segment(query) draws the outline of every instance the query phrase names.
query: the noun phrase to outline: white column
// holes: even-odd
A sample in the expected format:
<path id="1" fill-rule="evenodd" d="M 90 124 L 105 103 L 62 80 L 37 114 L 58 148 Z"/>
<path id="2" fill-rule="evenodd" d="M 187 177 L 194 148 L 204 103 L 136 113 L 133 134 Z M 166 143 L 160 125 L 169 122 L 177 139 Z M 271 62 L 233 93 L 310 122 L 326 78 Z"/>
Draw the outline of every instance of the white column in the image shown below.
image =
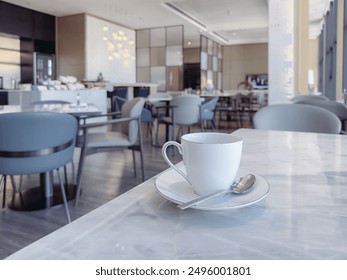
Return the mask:
<path id="1" fill-rule="evenodd" d="M 294 0 L 268 0 L 269 10 L 269 41 L 268 45 L 269 57 L 269 104 L 289 103 L 294 94 Z"/>

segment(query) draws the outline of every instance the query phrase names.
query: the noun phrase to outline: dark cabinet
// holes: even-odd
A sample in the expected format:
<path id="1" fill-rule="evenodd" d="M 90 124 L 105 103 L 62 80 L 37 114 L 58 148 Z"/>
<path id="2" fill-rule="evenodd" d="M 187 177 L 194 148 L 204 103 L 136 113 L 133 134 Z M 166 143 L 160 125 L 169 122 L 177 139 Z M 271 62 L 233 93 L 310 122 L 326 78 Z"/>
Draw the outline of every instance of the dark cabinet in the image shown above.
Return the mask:
<path id="1" fill-rule="evenodd" d="M 34 49 L 33 44 L 33 39 L 21 38 L 20 41 L 20 45 L 21 53 L 20 51 L 21 67 L 21 83 L 32 83 L 33 77 L 33 53 Z"/>
<path id="2" fill-rule="evenodd" d="M 50 41 L 40 40 L 35 39 L 34 42 L 34 51 L 36 52 L 48 54 L 55 54 L 55 43 L 54 41 Z"/>
<path id="3" fill-rule="evenodd" d="M 55 42 L 55 17 L 51 15 L 46 14 L 4 2 L 5 1 L 0 1 L 0 33 L 5 33 L 20 36 L 18 37 L 30 38 L 44 41 Z"/>
<path id="4" fill-rule="evenodd" d="M 36 12 L 34 14 L 34 20 L 33 24 L 34 30 L 33 38 L 40 41 L 47 41 L 54 42 L 55 40 L 55 17 L 47 14 Z"/>
<path id="5" fill-rule="evenodd" d="M 8 92 L 4 91 L 0 91 L 0 105 L 8 105 Z"/>
<path id="6" fill-rule="evenodd" d="M 33 53 L 36 52 L 50 54 L 55 54 L 55 17 L 47 14 L 35 11 L 1 1 L 0 2 L 0 33 L 15 35 L 20 38 L 20 56 L 21 78 L 21 83 L 33 83 Z"/>
<path id="7" fill-rule="evenodd" d="M 1 1 L 0 2 L 0 32 L 15 35 L 22 37 L 29 37 L 29 38 L 33 36 L 33 11 L 31 10 L 14 5 Z"/>

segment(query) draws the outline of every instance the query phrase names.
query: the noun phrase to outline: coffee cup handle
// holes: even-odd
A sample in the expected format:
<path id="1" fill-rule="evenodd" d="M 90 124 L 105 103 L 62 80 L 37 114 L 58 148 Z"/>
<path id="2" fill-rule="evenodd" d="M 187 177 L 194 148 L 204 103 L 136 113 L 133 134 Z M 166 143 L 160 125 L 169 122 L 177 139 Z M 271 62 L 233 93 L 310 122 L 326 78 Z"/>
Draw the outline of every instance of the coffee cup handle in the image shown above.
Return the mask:
<path id="1" fill-rule="evenodd" d="M 172 145 L 176 147 L 181 155 L 183 155 L 183 150 L 181 144 L 177 143 L 179 142 L 171 141 L 169 141 L 165 143 L 162 148 L 162 153 L 163 157 L 167 164 L 171 167 L 182 176 L 187 180 L 187 182 L 191 184 L 189 179 L 188 178 L 187 174 L 186 174 L 181 170 L 174 165 L 170 160 L 167 155 L 166 151 L 168 147 Z"/>

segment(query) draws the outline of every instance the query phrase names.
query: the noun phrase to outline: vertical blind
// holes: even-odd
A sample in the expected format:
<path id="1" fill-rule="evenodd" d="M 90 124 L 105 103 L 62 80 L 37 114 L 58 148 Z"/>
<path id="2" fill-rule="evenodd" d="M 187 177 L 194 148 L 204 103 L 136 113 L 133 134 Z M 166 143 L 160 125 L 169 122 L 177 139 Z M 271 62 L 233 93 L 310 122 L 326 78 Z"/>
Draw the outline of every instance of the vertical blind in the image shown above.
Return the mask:
<path id="1" fill-rule="evenodd" d="M 338 5 L 337 1 L 333 1 L 335 2 L 330 2 L 330 8 L 325 17 L 324 27 L 321 32 L 320 37 L 319 56 L 319 90 L 323 92 L 323 94 L 332 100 L 336 100 L 336 76 L 337 42 L 337 13 Z"/>
<path id="2" fill-rule="evenodd" d="M 345 92 L 345 88 L 347 91 L 347 4 L 345 4 L 344 7 L 344 18 L 343 37 L 343 89 Z"/>

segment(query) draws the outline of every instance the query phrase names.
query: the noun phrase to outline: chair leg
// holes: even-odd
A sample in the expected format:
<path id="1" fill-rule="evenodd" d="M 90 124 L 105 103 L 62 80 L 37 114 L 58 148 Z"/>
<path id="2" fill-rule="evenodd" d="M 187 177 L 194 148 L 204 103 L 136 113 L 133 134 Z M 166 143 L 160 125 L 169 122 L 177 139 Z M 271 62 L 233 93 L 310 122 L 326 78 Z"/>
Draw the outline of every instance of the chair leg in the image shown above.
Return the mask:
<path id="1" fill-rule="evenodd" d="M 23 175 L 21 175 L 20 178 L 18 190 L 18 192 L 21 192 L 23 183 Z M 13 186 L 13 188 L 17 188 L 16 187 L 14 179 L 12 182 Z M 11 179 L 12 181 L 12 178 Z"/>
<path id="2" fill-rule="evenodd" d="M 66 164 L 64 167 L 64 180 L 66 189 L 68 189 L 68 184 L 67 171 Z"/>
<path id="3" fill-rule="evenodd" d="M 75 203 L 75 207 L 79 206 L 78 205 L 81 192 L 81 180 L 83 168 L 85 160 L 86 154 L 86 148 L 82 148 L 81 151 L 79 162 L 78 171 L 77 169 L 76 187 L 76 192 Z"/>
<path id="4" fill-rule="evenodd" d="M 11 175 L 10 178 L 12 186 L 12 187 L 13 190 L 12 195 L 13 200 L 17 192 L 21 192 L 22 187 L 22 183 L 23 175 L 20 175 L 20 180 L 19 187 L 17 187 L 17 185 L 15 181 L 15 179 L 13 175 Z"/>
<path id="5" fill-rule="evenodd" d="M 132 151 L 133 163 L 134 177 L 137 177 L 136 166 L 136 164 L 135 151 L 133 148 Z"/>
<path id="6" fill-rule="evenodd" d="M 204 121 L 202 120 L 200 120 L 200 126 L 201 132 L 204 132 L 205 128 L 204 130 Z"/>
<path id="7" fill-rule="evenodd" d="M 159 128 L 159 120 L 157 121 L 157 125 L 156 128 L 157 126 L 156 130 L 155 143 L 155 144 L 158 148 L 159 146 L 158 138 Z"/>
<path id="8" fill-rule="evenodd" d="M 141 127 L 139 124 L 139 146 L 140 144 L 139 148 L 140 156 L 141 165 L 142 177 L 142 181 L 145 181 L 144 168 L 143 151 L 143 145 L 142 134 Z"/>
<path id="9" fill-rule="evenodd" d="M 215 127 L 214 120 L 210 120 L 210 126 L 212 131 L 214 132 L 215 131 Z"/>
<path id="10" fill-rule="evenodd" d="M 69 210 L 66 196 L 65 189 L 61 175 L 59 171 L 59 169 L 55 170 L 57 171 L 58 176 L 61 189 L 62 196 L 64 204 L 66 214 L 68 222 L 69 224 L 71 221 L 71 219 Z"/>
<path id="11" fill-rule="evenodd" d="M 6 176 L 4 175 L 1 176 L 0 185 L 0 194 L 1 192 L 2 187 L 3 189 L 3 203 L 2 207 L 5 208 L 6 196 Z"/>
<path id="12" fill-rule="evenodd" d="M 154 138 L 156 134 L 156 128 L 153 122 L 153 120 L 150 124 L 150 138 L 151 136 L 150 141 L 151 145 L 153 145 Z"/>
<path id="13" fill-rule="evenodd" d="M 143 181 L 145 181 L 144 166 L 143 153 L 142 148 L 140 148 L 140 152 L 141 164 L 142 180 Z"/>
<path id="14" fill-rule="evenodd" d="M 74 161 L 72 159 L 71 163 L 72 173 L 72 180 L 74 183 L 75 184 L 76 184 L 76 180 L 75 167 Z"/>

